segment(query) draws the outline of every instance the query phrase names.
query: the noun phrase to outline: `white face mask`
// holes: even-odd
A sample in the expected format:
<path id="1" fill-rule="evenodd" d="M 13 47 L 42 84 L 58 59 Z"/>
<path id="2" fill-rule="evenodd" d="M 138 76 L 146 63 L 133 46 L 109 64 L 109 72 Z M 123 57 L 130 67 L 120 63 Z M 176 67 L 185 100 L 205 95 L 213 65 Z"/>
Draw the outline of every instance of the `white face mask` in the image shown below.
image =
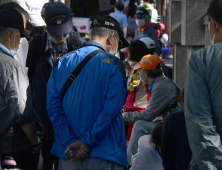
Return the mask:
<path id="1" fill-rule="evenodd" d="M 142 27 L 142 26 L 146 25 L 146 20 L 144 19 L 136 19 L 136 23 L 138 27 Z"/>
<path id="2" fill-rule="evenodd" d="M 143 75 L 140 75 L 140 80 L 142 83 L 147 84 L 145 80 L 146 80 L 146 78 L 144 79 L 143 80 L 141 76 Z M 143 74 L 143 73 L 142 72 L 142 74 Z"/>
<path id="3" fill-rule="evenodd" d="M 116 48 L 116 50 L 114 52 L 112 49 L 112 45 L 110 45 L 111 47 L 111 51 L 110 49 L 109 53 L 115 56 L 117 52 L 118 48 L 118 46 L 117 41 L 115 36 Z"/>
<path id="4" fill-rule="evenodd" d="M 15 46 L 15 35 L 13 31 L 14 41 L 14 49 L 12 49 L 11 44 L 9 41 L 10 49 L 9 51 L 13 57 L 17 54 L 17 50 Z"/>
<path id="5" fill-rule="evenodd" d="M 216 21 L 214 21 L 216 25 L 216 30 L 211 41 L 211 45 L 212 45 L 216 44 L 214 43 L 217 29 L 218 29 L 218 25 Z M 210 30 L 211 22 L 209 20 L 208 25 L 209 32 L 212 32 Z"/>

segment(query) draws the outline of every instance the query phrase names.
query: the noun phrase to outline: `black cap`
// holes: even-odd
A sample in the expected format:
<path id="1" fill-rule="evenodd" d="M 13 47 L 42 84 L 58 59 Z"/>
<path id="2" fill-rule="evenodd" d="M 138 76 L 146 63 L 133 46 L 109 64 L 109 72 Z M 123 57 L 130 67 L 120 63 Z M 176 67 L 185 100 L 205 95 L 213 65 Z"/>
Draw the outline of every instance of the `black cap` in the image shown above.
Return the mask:
<path id="1" fill-rule="evenodd" d="M 149 14 L 147 10 L 145 8 L 141 7 L 142 8 L 138 8 L 136 12 L 135 17 L 137 17 L 141 18 L 145 16 L 145 15 L 149 16 Z"/>
<path id="2" fill-rule="evenodd" d="M 24 28 L 24 24 L 22 15 L 17 11 L 16 10 L 11 8 L 6 8 L 8 9 L 1 9 L 0 12 L 0 26 L 2 27 L 18 29 L 20 31 L 21 35 L 21 37 L 31 37 L 25 32 Z"/>
<path id="3" fill-rule="evenodd" d="M 103 27 L 114 30 L 118 32 L 120 41 L 120 45 L 119 45 L 118 49 L 126 48 L 126 47 L 130 46 L 129 42 L 126 40 L 122 34 L 121 29 L 119 24 L 115 19 L 108 15 L 99 15 L 101 16 L 97 16 L 91 19 L 92 21 L 92 25 L 91 23 L 90 29 L 99 27 Z"/>
<path id="4" fill-rule="evenodd" d="M 48 31 L 51 36 L 57 36 L 67 34 L 72 32 L 73 31 L 73 27 L 70 15 L 69 14 L 68 7 L 67 9 L 66 5 L 60 2 L 54 2 L 50 3 L 46 6 L 44 15 L 46 24 L 47 24 L 47 29 Z"/>

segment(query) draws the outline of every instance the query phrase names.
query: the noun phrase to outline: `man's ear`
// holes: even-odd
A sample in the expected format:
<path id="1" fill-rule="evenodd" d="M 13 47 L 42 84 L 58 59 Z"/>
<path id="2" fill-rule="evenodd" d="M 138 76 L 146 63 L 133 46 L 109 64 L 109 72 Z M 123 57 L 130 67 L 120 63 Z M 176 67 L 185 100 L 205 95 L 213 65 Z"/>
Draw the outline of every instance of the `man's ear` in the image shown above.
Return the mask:
<path id="1" fill-rule="evenodd" d="M 6 36 L 7 41 L 10 42 L 12 37 L 13 37 L 13 30 L 12 30 L 8 32 Z"/>
<path id="2" fill-rule="evenodd" d="M 144 70 L 145 77 L 147 77 L 148 79 L 149 76 L 147 72 L 147 71 Z"/>
<path id="3" fill-rule="evenodd" d="M 46 27 L 44 25 L 43 28 L 46 33 L 48 33 L 48 31 Z"/>
<path id="4" fill-rule="evenodd" d="M 111 45 L 111 43 L 112 39 L 111 41 L 112 35 L 108 35 L 110 36 L 107 36 L 106 43 L 107 45 Z"/>
<path id="5" fill-rule="evenodd" d="M 108 39 L 110 44 L 109 44 L 110 46 L 113 42 L 114 40 L 115 42 L 115 33 L 113 33 L 109 35 Z"/>

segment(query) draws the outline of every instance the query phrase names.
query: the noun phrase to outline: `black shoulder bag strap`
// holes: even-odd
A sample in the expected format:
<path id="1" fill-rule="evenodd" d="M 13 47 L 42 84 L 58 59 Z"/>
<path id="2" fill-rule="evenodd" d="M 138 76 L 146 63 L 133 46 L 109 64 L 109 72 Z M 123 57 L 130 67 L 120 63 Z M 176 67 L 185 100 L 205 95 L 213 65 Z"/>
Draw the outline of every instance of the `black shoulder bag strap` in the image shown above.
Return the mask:
<path id="1" fill-rule="evenodd" d="M 62 103 L 63 101 L 63 99 L 66 93 L 71 85 L 76 79 L 78 75 L 81 71 L 91 58 L 97 54 L 97 53 L 102 52 L 104 51 L 100 49 L 99 49 L 97 50 L 96 50 L 92 52 L 87 56 L 83 59 L 83 60 L 76 68 L 69 76 L 68 79 L 65 84 L 62 90 L 61 97 Z"/>
<path id="2" fill-rule="evenodd" d="M 43 42 L 41 36 L 37 34 L 37 35 L 34 36 L 32 42 L 35 52 L 36 50 L 37 56 L 37 60 L 38 60 L 40 56 L 44 53 L 44 49 Z"/>

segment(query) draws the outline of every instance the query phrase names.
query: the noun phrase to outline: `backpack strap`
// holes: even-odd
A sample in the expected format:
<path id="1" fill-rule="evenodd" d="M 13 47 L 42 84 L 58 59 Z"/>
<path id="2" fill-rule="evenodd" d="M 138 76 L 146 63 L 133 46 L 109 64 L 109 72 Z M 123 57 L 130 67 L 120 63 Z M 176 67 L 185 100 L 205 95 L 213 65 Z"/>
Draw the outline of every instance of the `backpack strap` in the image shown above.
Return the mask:
<path id="1" fill-rule="evenodd" d="M 68 79 L 65 84 L 62 90 L 61 96 L 61 100 L 63 103 L 63 99 L 65 95 L 69 88 L 76 79 L 78 75 L 81 71 L 91 58 L 100 52 L 103 52 L 103 50 L 99 49 L 97 50 L 96 50 L 92 52 L 82 60 L 82 61 L 76 68 L 68 77 Z"/>
<path id="2" fill-rule="evenodd" d="M 35 68 L 41 56 L 45 53 L 44 49 L 45 43 L 44 45 L 43 37 L 37 34 L 38 35 L 35 35 L 31 41 L 31 43 L 33 46 L 35 53 L 35 55 L 31 55 L 28 53 L 26 64 L 27 67 L 29 67 L 28 73 L 29 81 L 31 84 L 32 80 L 35 70 Z"/>
<path id="3" fill-rule="evenodd" d="M 69 51 L 74 51 L 78 49 L 79 47 L 79 37 L 75 31 L 74 30 L 71 34 L 70 32 L 70 46 Z"/>
<path id="4" fill-rule="evenodd" d="M 39 57 L 44 54 L 44 50 L 46 49 L 43 48 L 43 44 L 42 37 L 38 34 L 36 34 L 33 38 L 32 42 L 33 44 L 34 49 L 37 53 L 37 62 L 39 58 Z"/>

